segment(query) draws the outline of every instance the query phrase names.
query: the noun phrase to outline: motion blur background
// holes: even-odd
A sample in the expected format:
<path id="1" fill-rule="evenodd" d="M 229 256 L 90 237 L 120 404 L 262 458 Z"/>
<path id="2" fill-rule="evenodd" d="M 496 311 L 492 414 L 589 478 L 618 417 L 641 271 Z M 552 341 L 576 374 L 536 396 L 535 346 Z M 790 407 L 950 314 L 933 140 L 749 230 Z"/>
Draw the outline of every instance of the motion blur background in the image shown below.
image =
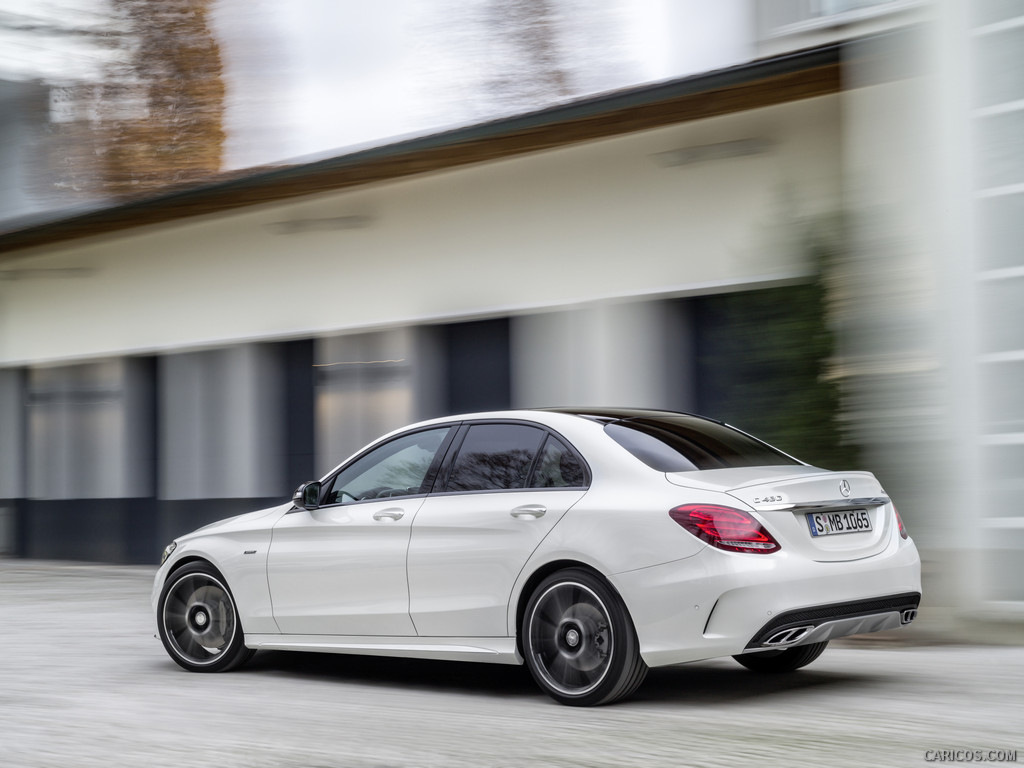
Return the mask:
<path id="1" fill-rule="evenodd" d="M 279 502 L 300 482 L 321 475 L 371 438 L 416 419 L 469 410 L 557 404 L 648 406 L 692 411 L 726 420 L 818 466 L 872 470 L 895 500 L 925 560 L 925 627 L 947 636 L 1024 638 L 1024 3 L 1007 0 L 455 0 L 363 2 L 239 0 L 0 0 L 0 555 L 149 564 L 169 539 L 209 520 Z"/>

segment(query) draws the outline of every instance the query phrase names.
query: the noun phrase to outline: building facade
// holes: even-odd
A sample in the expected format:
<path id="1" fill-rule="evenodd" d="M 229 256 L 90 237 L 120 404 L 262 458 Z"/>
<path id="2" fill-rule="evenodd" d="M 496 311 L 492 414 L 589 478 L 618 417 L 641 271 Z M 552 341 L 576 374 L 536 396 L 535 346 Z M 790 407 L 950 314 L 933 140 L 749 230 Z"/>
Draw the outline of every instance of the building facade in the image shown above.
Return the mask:
<path id="1" fill-rule="evenodd" d="M 370 438 L 420 417 L 490 408 L 569 404 L 649 406 L 701 412 L 718 408 L 742 357 L 753 356 L 784 326 L 797 289 L 819 278 L 838 346 L 816 378 L 835 383 L 843 391 L 843 436 L 862 448 L 861 461 L 883 479 L 925 556 L 927 600 L 951 626 L 984 618 L 1015 633 L 1024 610 L 1024 514 L 1012 499 L 1022 482 L 1019 311 L 1024 266 L 1019 263 L 1020 146 L 1022 17 L 1008 3 L 782 2 L 745 5 L 758 59 L 731 68 L 579 101 L 531 114 L 245 176 L 0 233 L 0 544 L 16 556 L 150 562 L 167 540 L 206 521 L 281 501 L 298 482 L 322 475 Z M 741 336 L 726 319 L 736 296 L 761 295 L 772 290 L 780 325 L 764 324 L 764 338 Z M 765 388 L 783 387 L 783 375 L 765 374 Z"/>

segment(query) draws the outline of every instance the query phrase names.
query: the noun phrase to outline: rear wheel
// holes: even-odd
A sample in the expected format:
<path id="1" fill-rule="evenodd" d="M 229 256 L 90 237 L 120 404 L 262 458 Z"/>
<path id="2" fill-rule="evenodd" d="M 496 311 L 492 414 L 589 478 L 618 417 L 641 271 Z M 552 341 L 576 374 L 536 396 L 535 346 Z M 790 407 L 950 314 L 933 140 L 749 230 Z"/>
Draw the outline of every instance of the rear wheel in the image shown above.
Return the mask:
<path id="1" fill-rule="evenodd" d="M 765 651 L 737 655 L 732 658 L 745 667 L 756 672 L 773 673 L 781 673 L 790 672 L 810 664 L 822 654 L 828 643 L 828 641 L 785 649 Z"/>
<path id="2" fill-rule="evenodd" d="M 567 569 L 548 576 L 535 590 L 526 608 L 522 628 L 523 651 L 528 668 L 539 686 L 559 703 L 586 706 L 610 703 L 633 693 L 646 676 L 647 668 L 639 653 L 639 645 L 633 625 L 620 598 L 605 582 L 590 572 L 580 569 Z"/>
<path id="3" fill-rule="evenodd" d="M 211 566 L 194 562 L 172 573 L 162 589 L 158 604 L 158 630 L 165 649 L 174 661 L 187 670 L 197 672 L 212 672 L 229 670 L 246 662 L 255 652 L 245 647 L 243 633 L 231 593 L 219 574 Z"/>

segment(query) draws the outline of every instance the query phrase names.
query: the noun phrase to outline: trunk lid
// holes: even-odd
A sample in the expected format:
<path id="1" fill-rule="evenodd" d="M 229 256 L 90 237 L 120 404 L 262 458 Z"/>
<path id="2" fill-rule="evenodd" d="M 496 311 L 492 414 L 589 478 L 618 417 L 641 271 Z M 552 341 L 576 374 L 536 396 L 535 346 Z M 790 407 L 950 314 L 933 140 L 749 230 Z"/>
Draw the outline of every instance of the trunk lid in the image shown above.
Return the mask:
<path id="1" fill-rule="evenodd" d="M 834 472 L 811 467 L 780 466 L 671 473 L 666 474 L 669 481 L 683 487 L 724 492 L 755 511 L 782 547 L 799 553 L 816 561 L 839 561 L 859 559 L 877 554 L 885 548 L 894 520 L 892 505 L 874 476 L 867 472 Z"/>

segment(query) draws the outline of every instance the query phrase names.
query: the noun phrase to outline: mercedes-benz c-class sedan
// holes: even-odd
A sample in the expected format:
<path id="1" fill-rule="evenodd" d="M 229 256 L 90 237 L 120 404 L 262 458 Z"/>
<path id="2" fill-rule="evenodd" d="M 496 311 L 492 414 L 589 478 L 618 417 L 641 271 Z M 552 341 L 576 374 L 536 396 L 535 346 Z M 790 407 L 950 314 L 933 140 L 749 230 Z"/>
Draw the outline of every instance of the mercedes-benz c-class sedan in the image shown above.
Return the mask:
<path id="1" fill-rule="evenodd" d="M 189 671 L 222 671 L 237 667 L 259 649 L 332 652 L 517 664 L 525 664 L 540 688 L 560 703 L 575 705 L 606 704 L 629 695 L 641 684 L 649 667 L 729 656 L 755 672 L 790 672 L 815 660 L 833 638 L 900 627 L 914 619 L 920 600 L 920 558 L 890 498 L 870 472 L 832 472 L 808 465 L 727 424 L 689 414 L 632 409 L 562 408 L 482 413 L 424 421 L 381 437 L 321 479 L 301 485 L 290 502 L 222 521 L 176 539 L 166 549 L 151 594 L 160 637 L 172 660 Z"/>

